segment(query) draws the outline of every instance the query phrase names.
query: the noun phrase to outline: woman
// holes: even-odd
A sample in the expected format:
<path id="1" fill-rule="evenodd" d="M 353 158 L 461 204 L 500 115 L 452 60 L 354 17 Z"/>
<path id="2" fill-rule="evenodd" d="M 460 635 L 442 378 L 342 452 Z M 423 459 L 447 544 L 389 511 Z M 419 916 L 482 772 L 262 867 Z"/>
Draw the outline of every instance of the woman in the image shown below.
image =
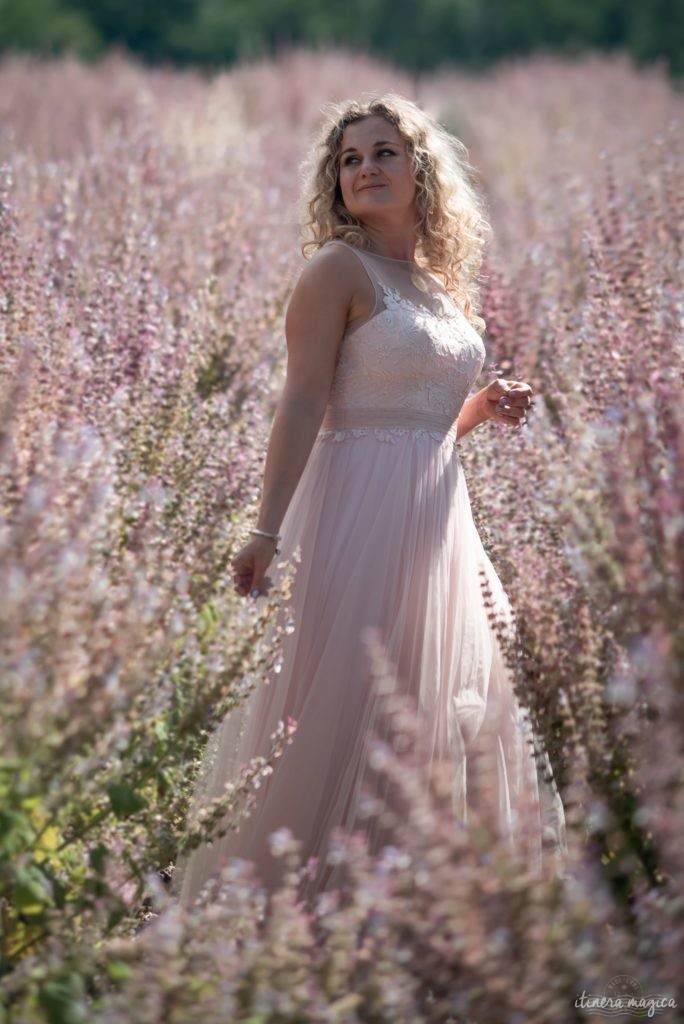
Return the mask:
<path id="1" fill-rule="evenodd" d="M 483 321 L 473 313 L 486 221 L 466 174 L 465 148 L 409 100 L 391 95 L 332 108 L 316 146 L 304 196 L 311 238 L 302 248 L 315 250 L 295 285 L 286 314 L 287 375 L 269 439 L 260 512 L 249 539 L 232 560 L 237 593 L 257 598 L 267 588 L 276 551 L 286 560 L 297 550 L 300 558 L 292 588 L 295 631 L 286 637 L 281 671 L 257 689 L 249 707 L 229 714 L 214 737 L 194 805 L 219 794 L 241 765 L 271 750 L 270 735 L 288 714 L 297 721 L 297 732 L 259 793 L 255 809 L 238 829 L 195 851 L 173 882 L 187 905 L 205 882 L 235 855 L 255 862 L 261 882 L 271 891 L 282 881 L 282 862 L 272 855 L 268 836 L 285 826 L 301 841 L 303 858 L 319 858 L 307 895 L 332 887 L 344 876 L 325 860 L 331 831 L 336 824 L 380 842 L 377 822 L 359 817 L 358 799 L 365 784 L 366 741 L 376 716 L 365 641 L 373 630 L 381 638 L 401 689 L 415 700 L 425 729 L 430 760 L 453 764 L 453 807 L 463 819 L 478 814 L 513 844 L 526 809 L 536 824 L 531 850 L 540 868 L 544 827 L 556 851 L 564 847 L 564 816 L 558 793 L 538 776 L 526 720 L 516 702 L 495 633 L 488 619 L 479 574 L 485 573 L 498 611 L 510 622 L 512 611 L 475 528 L 456 441 L 486 419 L 520 428 L 532 403 L 532 388 L 526 383 L 497 379 L 468 398 L 484 362 Z"/>

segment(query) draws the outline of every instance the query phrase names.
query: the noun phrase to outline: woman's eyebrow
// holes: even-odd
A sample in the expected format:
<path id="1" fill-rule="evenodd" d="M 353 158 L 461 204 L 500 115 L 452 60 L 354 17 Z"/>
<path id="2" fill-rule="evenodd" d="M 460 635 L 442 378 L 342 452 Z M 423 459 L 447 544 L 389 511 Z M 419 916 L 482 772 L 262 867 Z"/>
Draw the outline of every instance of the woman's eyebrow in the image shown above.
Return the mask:
<path id="1" fill-rule="evenodd" d="M 398 144 L 389 140 L 379 140 L 373 143 L 374 146 L 383 145 L 387 145 L 387 144 L 395 146 Z M 350 151 L 355 151 L 355 147 L 351 146 L 342 151 L 340 155 L 341 156 Z"/>

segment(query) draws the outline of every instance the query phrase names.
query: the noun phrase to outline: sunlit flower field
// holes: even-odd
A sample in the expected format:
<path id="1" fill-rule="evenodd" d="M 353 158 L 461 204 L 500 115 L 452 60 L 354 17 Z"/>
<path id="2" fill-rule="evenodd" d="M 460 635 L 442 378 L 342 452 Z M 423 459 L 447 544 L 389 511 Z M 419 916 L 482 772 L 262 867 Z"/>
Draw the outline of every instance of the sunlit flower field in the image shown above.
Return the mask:
<path id="1" fill-rule="evenodd" d="M 628 992 L 673 1021 L 684 1003 L 684 416 L 682 328 L 684 309 L 684 99 L 659 70 L 634 70 L 624 57 L 515 61 L 479 78 L 441 69 L 419 79 L 347 51 L 292 51 L 215 75 L 142 68 L 116 54 L 97 66 L 6 56 L 0 65 L 0 812 L 1 1023 L 214 1024 L 272 1022 L 546 1024 L 598 1019 L 590 999 Z M 229 560 L 257 512 L 268 432 L 285 369 L 284 309 L 299 270 L 298 169 L 324 102 L 388 88 L 416 100 L 466 143 L 487 199 L 493 231 L 481 283 L 488 355 L 478 388 L 497 376 L 528 381 L 537 395 L 528 424 L 519 432 L 486 422 L 458 442 L 477 525 L 517 613 L 520 646 L 506 652 L 518 692 L 544 742 L 567 810 L 568 873 L 534 882 L 477 834 L 467 839 L 444 822 L 444 792 L 419 786 L 411 757 L 411 714 L 400 708 L 386 714 L 391 744 L 378 738 L 373 765 L 390 779 L 407 825 L 395 844 L 372 858 L 358 836 L 335 835 L 334 855 L 348 863 L 355 884 L 348 900 L 326 893 L 311 916 L 295 899 L 300 863 L 296 839 L 283 830 L 273 840 L 290 871 L 271 916 L 249 864 L 234 864 L 191 914 L 176 906 L 167 892 L 178 852 L 214 834 L 228 810 L 237 825 L 297 728 L 291 720 L 273 737 L 273 758 L 253 763 L 197 827 L 186 821 L 192 786 L 209 733 L 279 661 L 281 636 L 266 644 L 263 628 L 288 595 L 288 581 L 257 603 L 236 595 Z M 378 644 L 373 671 L 379 686 L 392 670 Z"/>

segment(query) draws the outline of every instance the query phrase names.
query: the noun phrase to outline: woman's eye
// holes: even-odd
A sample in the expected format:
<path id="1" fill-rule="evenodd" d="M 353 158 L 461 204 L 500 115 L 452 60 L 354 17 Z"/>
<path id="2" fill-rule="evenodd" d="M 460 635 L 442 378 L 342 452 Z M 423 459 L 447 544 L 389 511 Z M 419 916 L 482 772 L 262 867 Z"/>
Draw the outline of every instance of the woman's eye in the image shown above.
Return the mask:
<path id="1" fill-rule="evenodd" d="M 379 151 L 379 155 L 382 155 L 383 153 L 387 153 L 390 155 L 395 155 L 394 152 L 387 149 Z M 352 159 L 358 159 L 354 156 L 350 156 L 344 161 L 345 165 L 349 164 Z"/>

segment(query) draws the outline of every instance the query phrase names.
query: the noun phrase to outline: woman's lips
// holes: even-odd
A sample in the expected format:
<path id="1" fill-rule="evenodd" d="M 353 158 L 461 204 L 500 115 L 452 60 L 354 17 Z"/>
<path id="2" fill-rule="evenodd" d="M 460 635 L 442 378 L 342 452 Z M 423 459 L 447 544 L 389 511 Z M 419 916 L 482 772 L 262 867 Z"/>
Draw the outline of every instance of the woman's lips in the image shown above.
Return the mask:
<path id="1" fill-rule="evenodd" d="M 366 186 L 363 187 L 359 190 L 368 190 L 383 187 L 385 186 L 382 184 L 376 184 L 378 185 Z"/>

